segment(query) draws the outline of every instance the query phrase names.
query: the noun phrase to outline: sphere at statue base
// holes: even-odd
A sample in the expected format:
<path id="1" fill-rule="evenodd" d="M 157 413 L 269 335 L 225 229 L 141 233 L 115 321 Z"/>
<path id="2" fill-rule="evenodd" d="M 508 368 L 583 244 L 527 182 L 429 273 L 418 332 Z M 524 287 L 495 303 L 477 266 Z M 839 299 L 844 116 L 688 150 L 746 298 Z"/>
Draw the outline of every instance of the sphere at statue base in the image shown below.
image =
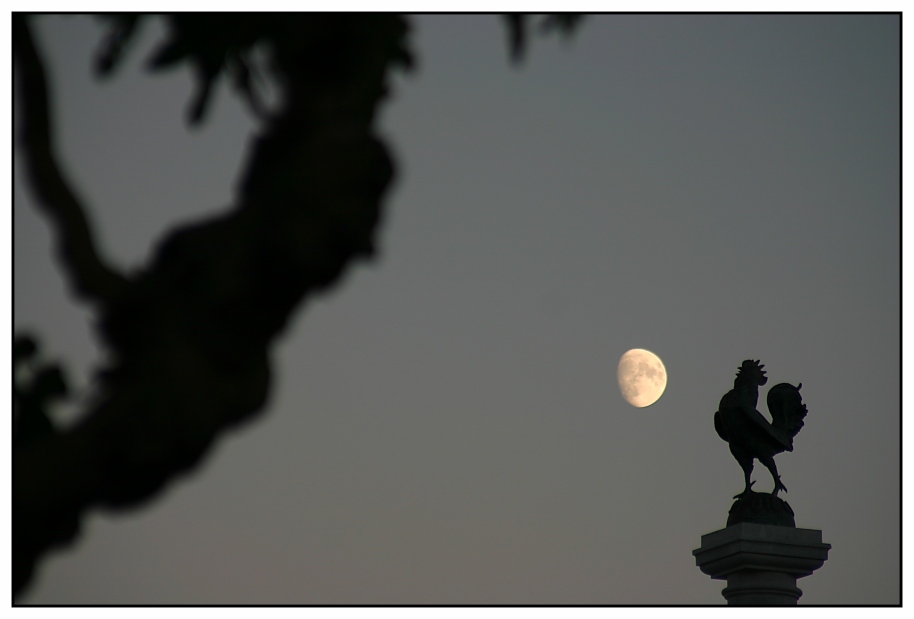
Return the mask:
<path id="1" fill-rule="evenodd" d="M 727 522 L 727 527 L 744 522 L 778 526 L 795 527 L 794 513 L 787 502 L 771 494 L 751 492 L 737 499 L 731 507 Z"/>

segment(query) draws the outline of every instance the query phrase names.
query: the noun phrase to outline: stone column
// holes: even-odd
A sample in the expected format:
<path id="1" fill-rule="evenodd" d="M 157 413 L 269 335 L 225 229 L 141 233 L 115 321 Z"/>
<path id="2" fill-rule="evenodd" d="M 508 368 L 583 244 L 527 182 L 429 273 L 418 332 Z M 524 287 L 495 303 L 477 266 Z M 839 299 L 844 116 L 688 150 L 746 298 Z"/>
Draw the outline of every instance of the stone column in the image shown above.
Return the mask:
<path id="1" fill-rule="evenodd" d="M 721 591 L 728 604 L 735 606 L 794 606 L 803 592 L 795 585 L 798 578 L 809 576 L 826 561 L 831 545 L 822 542 L 821 531 L 746 522 L 741 523 L 701 536 L 701 547 L 693 551 L 698 568 L 713 579 L 726 580 L 728 585 Z"/>

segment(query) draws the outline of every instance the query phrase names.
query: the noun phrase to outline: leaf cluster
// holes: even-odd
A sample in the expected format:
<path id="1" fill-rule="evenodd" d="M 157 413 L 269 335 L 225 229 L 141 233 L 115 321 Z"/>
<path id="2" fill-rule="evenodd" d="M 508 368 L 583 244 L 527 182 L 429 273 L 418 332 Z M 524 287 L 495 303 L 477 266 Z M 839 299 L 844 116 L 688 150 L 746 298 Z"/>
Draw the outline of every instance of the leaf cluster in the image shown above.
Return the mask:
<path id="1" fill-rule="evenodd" d="M 276 49 L 311 47 L 315 53 L 335 53 L 329 40 L 322 40 L 334 29 L 310 29 L 299 19 L 290 19 L 289 15 L 274 13 L 220 14 L 181 13 L 165 16 L 169 33 L 147 60 L 147 67 L 153 72 L 171 69 L 186 63 L 193 69 L 197 87 L 188 111 L 188 120 L 191 125 L 202 123 L 209 106 L 214 86 L 224 74 L 258 117 L 265 117 L 265 106 L 255 85 L 266 79 L 253 57 L 255 49 L 261 45 Z M 95 69 L 99 76 L 109 76 L 115 71 L 145 16 L 134 14 L 111 14 L 100 17 L 107 23 L 108 30 L 96 58 Z M 401 45 L 394 52 L 395 62 L 407 68 L 413 65 L 412 53 Z M 321 15 L 321 22 L 332 23 L 335 16 Z"/>
<path id="2" fill-rule="evenodd" d="M 39 358 L 37 342 L 33 336 L 23 334 L 16 338 L 13 345 L 13 364 L 14 368 L 13 389 L 13 448 L 18 449 L 38 441 L 52 437 L 58 433 L 49 415 L 50 407 L 55 403 L 65 400 L 69 394 L 68 382 L 63 368 L 57 363 L 42 362 Z"/>
<path id="3" fill-rule="evenodd" d="M 512 13 L 504 16 L 508 33 L 510 54 L 513 62 L 518 63 L 522 61 L 525 54 L 531 26 L 531 22 L 536 21 L 536 17 L 528 14 Z M 541 36 L 556 32 L 567 38 L 572 34 L 583 18 L 583 15 L 571 13 L 541 15 L 535 27 Z"/>

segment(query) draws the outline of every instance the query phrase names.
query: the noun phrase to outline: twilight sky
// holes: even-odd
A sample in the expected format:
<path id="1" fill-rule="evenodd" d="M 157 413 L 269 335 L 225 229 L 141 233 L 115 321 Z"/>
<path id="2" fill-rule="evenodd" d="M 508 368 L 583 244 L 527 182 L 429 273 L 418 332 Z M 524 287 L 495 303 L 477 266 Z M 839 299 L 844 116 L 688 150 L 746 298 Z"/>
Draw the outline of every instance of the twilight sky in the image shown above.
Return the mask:
<path id="1" fill-rule="evenodd" d="M 354 267 L 338 288 L 304 305 L 274 353 L 276 381 L 267 413 L 220 440 L 201 467 L 139 510 L 89 515 L 78 543 L 42 563 L 25 603 L 558 604 L 720 604 L 722 584 L 699 572 L 692 555 L 702 535 L 724 527 L 732 496 L 742 490 L 742 472 L 713 428 L 712 416 L 744 358 L 761 359 L 770 377 L 758 403 L 775 383 L 801 383 L 809 414 L 792 452 L 776 458 L 799 527 L 820 529 L 833 550 L 822 569 L 800 582 L 802 604 L 888 604 L 900 601 L 900 19 L 896 16 L 611 15 L 590 17 L 570 41 L 535 38 L 520 68 L 508 62 L 504 30 L 497 16 L 422 16 L 412 22 L 419 70 L 396 79 L 380 127 L 397 158 L 399 174 L 387 201 L 378 261 Z M 222 87 L 206 125 L 189 132 L 183 122 L 192 87 L 188 70 L 152 77 L 139 67 L 163 31 L 150 23 L 120 72 L 109 82 L 94 81 L 89 70 L 101 29 L 85 17 L 44 17 L 37 29 L 56 97 L 59 145 L 66 168 L 90 208 L 104 253 L 124 267 L 141 267 L 166 230 L 231 205 L 234 180 L 256 126 L 235 97 Z M 72 302 L 51 256 L 48 231 L 17 172 L 14 193 L 14 328 L 36 330 L 49 354 L 65 362 L 77 386 L 88 393 L 91 368 L 99 361 L 89 313 Z M 658 403 L 638 410 L 622 400 L 614 377 L 619 357 L 630 348 L 647 348 L 664 359 L 670 383 Z M 773 488 L 768 471 L 756 465 L 756 491 Z"/>

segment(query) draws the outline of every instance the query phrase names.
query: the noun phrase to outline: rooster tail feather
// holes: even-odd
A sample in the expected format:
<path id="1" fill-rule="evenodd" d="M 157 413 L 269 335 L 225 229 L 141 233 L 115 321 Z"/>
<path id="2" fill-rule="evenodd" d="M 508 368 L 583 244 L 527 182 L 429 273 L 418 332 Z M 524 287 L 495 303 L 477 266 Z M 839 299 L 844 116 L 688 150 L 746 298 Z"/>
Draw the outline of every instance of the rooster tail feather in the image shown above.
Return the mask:
<path id="1" fill-rule="evenodd" d="M 802 402 L 802 397 L 799 392 L 802 383 L 795 387 L 787 383 L 782 383 L 772 387 L 767 396 L 768 408 L 772 418 L 773 429 L 787 440 L 788 451 L 792 451 L 792 439 L 797 435 L 804 425 L 804 419 L 807 414 L 807 408 Z"/>

